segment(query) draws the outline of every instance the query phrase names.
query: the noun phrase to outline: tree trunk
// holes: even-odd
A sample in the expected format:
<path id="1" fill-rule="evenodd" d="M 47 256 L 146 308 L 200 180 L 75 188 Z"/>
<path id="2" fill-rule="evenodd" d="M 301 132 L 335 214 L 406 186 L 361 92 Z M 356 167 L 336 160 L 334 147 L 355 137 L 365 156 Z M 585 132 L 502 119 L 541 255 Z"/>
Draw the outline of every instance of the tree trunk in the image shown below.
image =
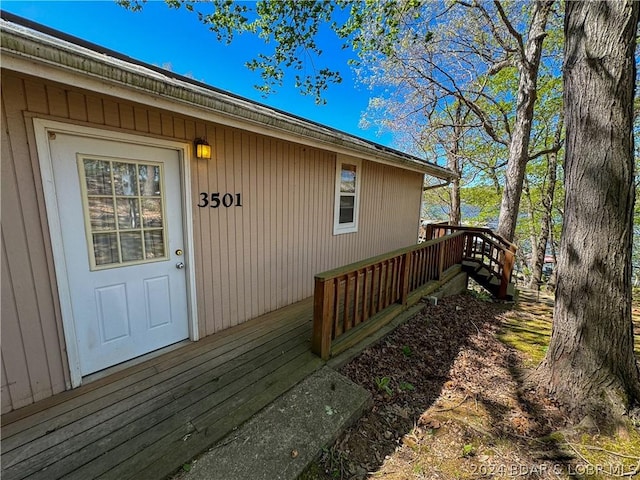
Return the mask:
<path id="1" fill-rule="evenodd" d="M 454 120 L 453 135 L 451 146 L 447 161 L 447 167 L 459 176 L 451 182 L 450 195 L 449 224 L 453 225 L 459 225 L 461 221 L 461 211 L 460 182 L 461 172 L 459 155 L 460 149 L 460 144 L 463 134 L 463 104 L 459 101 L 456 107 Z"/>
<path id="2" fill-rule="evenodd" d="M 459 178 L 455 178 L 451 183 L 450 190 L 450 199 L 449 220 L 450 225 L 460 225 L 461 219 L 460 187 L 460 182 Z"/>
<path id="3" fill-rule="evenodd" d="M 529 156 L 529 144 L 533 118 L 534 106 L 537 95 L 537 79 L 546 24 L 554 0 L 538 0 L 535 4 L 530 27 L 524 51 L 524 57 L 519 60 L 519 71 L 520 75 L 517 96 L 516 116 L 513 128 L 509 150 L 509 155 L 498 223 L 498 233 L 511 242 L 514 238 L 525 171 Z"/>
<path id="4" fill-rule="evenodd" d="M 550 218 L 549 225 L 549 242 L 551 251 L 551 255 L 554 261 L 551 274 L 547 284 L 547 285 L 554 293 L 557 282 L 557 257 L 556 242 L 554 238 L 554 229 L 553 219 Z"/>
<path id="5" fill-rule="evenodd" d="M 531 255 L 528 263 L 527 264 L 529 271 L 532 275 L 533 270 L 533 266 L 538 255 L 538 249 L 537 235 L 535 231 L 535 215 L 533 202 L 531 196 L 528 178 L 525 173 L 523 180 L 523 193 L 526 199 L 527 213 L 529 220 L 529 231 L 531 250 Z M 538 289 L 538 285 L 533 283 L 533 276 L 531 275 L 528 280 L 528 284 L 530 288 Z"/>
<path id="6" fill-rule="evenodd" d="M 542 202 L 544 209 L 540 225 L 540 233 L 537 242 L 536 248 L 531 250 L 533 254 L 534 250 L 537 255 L 533 258 L 532 275 L 530 286 L 538 288 L 542 282 L 542 276 L 544 263 L 550 230 L 550 226 L 557 176 L 557 153 L 560 148 L 562 125 L 561 121 L 555 135 L 553 146 L 556 151 L 547 155 L 547 165 L 546 186 L 543 195 Z"/>
<path id="7" fill-rule="evenodd" d="M 589 415 L 597 422 L 606 426 L 640 399 L 640 375 L 634 354 L 631 312 L 631 258 L 634 194 L 634 169 L 632 120 L 635 79 L 635 41 L 640 3 L 630 0 L 593 2 L 569 1 L 566 5 L 565 28 L 564 98 L 567 139 L 565 157 L 565 213 L 560 249 L 553 331 L 548 351 L 536 374 L 541 386 L 566 408 L 568 415 L 577 420 Z"/>
<path id="8" fill-rule="evenodd" d="M 540 233 L 537 240 L 536 255 L 533 260 L 531 286 L 535 286 L 537 288 L 541 285 L 544 262 L 549 236 L 549 229 L 553 205 L 553 200 L 555 192 L 555 188 L 557 167 L 557 153 L 553 153 L 548 156 L 549 161 L 548 168 L 548 181 L 543 200 L 544 211 L 540 223 Z"/>

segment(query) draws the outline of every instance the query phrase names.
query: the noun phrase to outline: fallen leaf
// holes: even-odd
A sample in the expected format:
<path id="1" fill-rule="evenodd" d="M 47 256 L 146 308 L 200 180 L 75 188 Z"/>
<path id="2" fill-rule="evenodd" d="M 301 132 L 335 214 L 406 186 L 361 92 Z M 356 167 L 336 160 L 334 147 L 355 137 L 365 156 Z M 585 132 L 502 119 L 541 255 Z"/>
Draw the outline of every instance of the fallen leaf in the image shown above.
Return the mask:
<path id="1" fill-rule="evenodd" d="M 419 419 L 419 423 L 425 427 L 431 429 L 437 429 L 441 428 L 441 424 L 440 421 L 432 417 L 426 416 L 423 413 Z"/>
<path id="2" fill-rule="evenodd" d="M 417 445 L 416 441 L 412 438 L 408 436 L 405 436 L 402 440 L 404 444 L 413 449 L 414 449 L 418 446 Z"/>

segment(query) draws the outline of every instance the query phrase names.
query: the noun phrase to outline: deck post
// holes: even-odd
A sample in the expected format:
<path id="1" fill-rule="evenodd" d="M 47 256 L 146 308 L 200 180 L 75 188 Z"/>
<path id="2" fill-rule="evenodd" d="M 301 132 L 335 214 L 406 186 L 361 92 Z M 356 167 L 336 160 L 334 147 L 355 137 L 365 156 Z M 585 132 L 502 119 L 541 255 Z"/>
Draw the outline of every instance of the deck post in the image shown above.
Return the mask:
<path id="1" fill-rule="evenodd" d="M 426 225 L 425 230 L 425 241 L 428 241 L 432 239 L 433 238 L 434 226 L 434 225 L 430 223 Z"/>
<path id="2" fill-rule="evenodd" d="M 503 263 L 501 281 L 498 296 L 501 299 L 506 299 L 508 291 L 508 286 L 510 282 L 511 278 L 511 273 L 513 268 L 514 262 L 514 254 L 510 249 L 508 250 L 504 249 L 503 254 L 504 258 Z"/>
<path id="3" fill-rule="evenodd" d="M 331 346 L 332 313 L 331 310 L 330 293 L 334 280 L 327 281 L 317 277 L 315 278 L 314 299 L 313 324 L 312 345 L 312 351 L 324 360 L 328 360 L 330 356 Z"/>
<path id="4" fill-rule="evenodd" d="M 475 237 L 473 233 L 471 232 L 465 232 L 465 242 L 466 250 L 465 254 L 464 254 L 466 258 L 472 258 L 473 254 L 473 246 L 475 241 Z"/>
<path id="5" fill-rule="evenodd" d="M 438 273 L 438 280 L 441 280 L 444 271 L 444 267 L 445 255 L 448 244 L 446 240 L 441 242 L 440 242 L 439 246 Z"/>
<path id="6" fill-rule="evenodd" d="M 402 266 L 400 274 L 401 300 L 401 304 L 406 306 L 407 304 L 409 289 L 410 272 L 411 252 L 408 252 L 403 255 Z"/>

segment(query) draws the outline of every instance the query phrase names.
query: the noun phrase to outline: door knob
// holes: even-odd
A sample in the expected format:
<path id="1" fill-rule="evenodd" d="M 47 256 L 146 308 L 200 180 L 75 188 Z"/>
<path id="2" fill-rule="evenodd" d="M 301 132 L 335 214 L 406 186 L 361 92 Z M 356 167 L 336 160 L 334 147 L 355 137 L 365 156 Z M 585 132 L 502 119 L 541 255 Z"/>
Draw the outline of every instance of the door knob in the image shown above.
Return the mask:
<path id="1" fill-rule="evenodd" d="M 183 269 L 185 268 L 185 264 L 182 262 L 180 262 L 176 264 L 176 268 L 179 269 Z"/>

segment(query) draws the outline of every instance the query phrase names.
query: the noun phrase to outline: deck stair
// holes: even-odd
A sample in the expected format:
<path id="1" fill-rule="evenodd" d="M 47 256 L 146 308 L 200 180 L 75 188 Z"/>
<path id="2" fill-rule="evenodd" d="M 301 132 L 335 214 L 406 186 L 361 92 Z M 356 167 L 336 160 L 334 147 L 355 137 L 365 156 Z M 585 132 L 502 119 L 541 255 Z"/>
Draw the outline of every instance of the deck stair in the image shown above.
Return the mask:
<path id="1" fill-rule="evenodd" d="M 481 286 L 497 299 L 511 301 L 515 296 L 515 286 L 512 280 L 512 273 L 517 247 L 488 228 L 468 227 L 444 224 L 433 224 L 427 226 L 427 239 L 437 238 L 461 231 L 465 232 L 465 243 L 463 251 L 462 269 Z"/>
<path id="2" fill-rule="evenodd" d="M 462 262 L 462 269 L 468 273 L 470 277 L 474 279 L 477 283 L 490 293 L 490 294 L 498 299 L 501 280 L 496 274 L 485 267 L 478 261 L 469 259 Z M 515 296 L 515 286 L 512 281 L 507 284 L 507 292 L 504 300 L 513 300 Z"/>

